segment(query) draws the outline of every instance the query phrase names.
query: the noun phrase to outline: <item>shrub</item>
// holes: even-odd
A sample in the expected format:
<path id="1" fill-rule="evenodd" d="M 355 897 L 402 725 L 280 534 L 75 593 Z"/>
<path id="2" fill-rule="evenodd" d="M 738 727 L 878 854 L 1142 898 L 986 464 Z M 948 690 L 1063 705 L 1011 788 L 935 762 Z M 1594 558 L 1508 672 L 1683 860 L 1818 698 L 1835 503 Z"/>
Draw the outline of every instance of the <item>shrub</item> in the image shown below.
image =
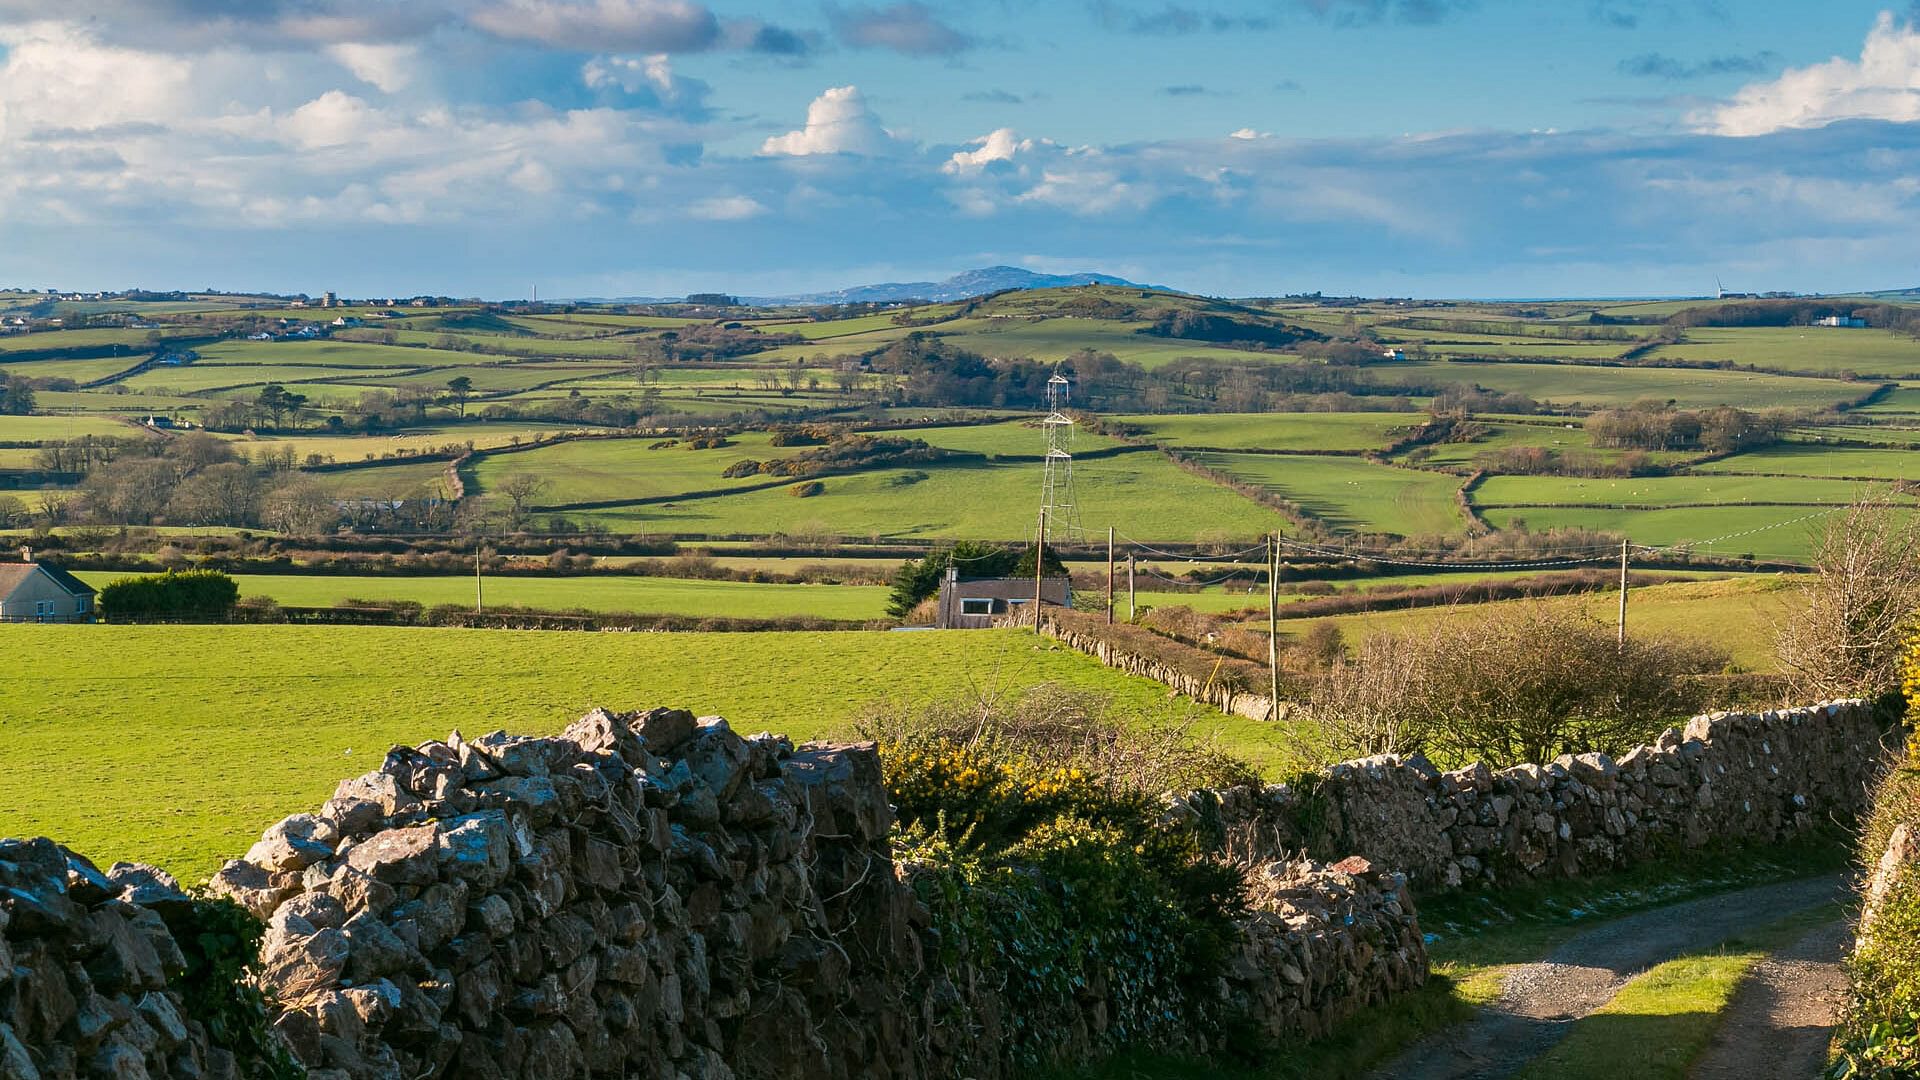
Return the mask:
<path id="1" fill-rule="evenodd" d="M 788 490 L 792 496 L 802 498 L 814 497 L 823 493 L 826 489 L 823 482 L 815 480 L 792 485 Z"/>
<path id="2" fill-rule="evenodd" d="M 1206 1004 L 1232 941 L 1234 917 L 1244 909 L 1239 871 L 1206 855 L 1197 834 L 1164 825 L 1156 785 L 1170 775 L 1143 750 L 1151 735 L 1138 735 L 1105 718 L 1097 700 L 1044 687 L 1014 702 L 956 703 L 884 727 L 881 739 L 888 789 L 900 821 L 896 853 L 939 930 L 940 962 L 960 976 L 1001 988 L 1008 1051 L 1023 1067 L 1047 1064 L 1059 1049 L 1059 1034 L 1077 1027 L 1080 993 L 1088 986 L 1103 986 L 1110 1011 L 1101 1049 L 1178 1043 L 1210 1023 Z M 1202 749 L 1189 764 L 1197 774 L 1212 774 L 1220 762 Z M 1101 760 L 1103 746 L 1123 752 Z"/>
<path id="3" fill-rule="evenodd" d="M 1387 752 L 1423 752 L 1453 765 L 1478 760 L 1497 767 L 1593 750 L 1616 752 L 1649 738 L 1670 719 L 1696 710 L 1707 690 L 1694 676 L 1724 669 L 1726 657 L 1704 643 L 1636 636 L 1617 644 L 1615 630 L 1562 603 L 1531 601 L 1497 606 L 1481 614 L 1458 610 L 1425 628 L 1402 635 L 1376 635 L 1365 642 L 1352 660 L 1338 660 L 1315 682 L 1307 706 L 1318 723 L 1303 751 L 1333 760 Z"/>
<path id="4" fill-rule="evenodd" d="M 1818 540 L 1815 581 L 1803 591 L 1803 604 L 1780 629 L 1775 647 L 1796 697 L 1806 700 L 1876 696 L 1900 686 L 1903 651 L 1916 607 L 1920 607 L 1920 519 L 1884 492 L 1852 504 L 1841 516 L 1829 519 Z"/>
<path id="5" fill-rule="evenodd" d="M 1852 956 L 1846 961 L 1850 996 L 1841 1013 L 1831 1077 L 1890 1079 L 1920 1075 L 1920 865 L 1909 865 L 1895 876 L 1869 919 L 1863 920 Z M 1876 794 L 1875 807 L 1863 830 L 1857 857 L 1869 869 L 1878 865 L 1896 827 L 1920 828 L 1920 738 L 1909 742 L 1904 760 L 1886 775 Z M 1920 703 L 1920 636 L 1908 646 L 1908 701 Z"/>
<path id="6" fill-rule="evenodd" d="M 120 578 L 103 587 L 99 596 L 100 605 L 109 617 L 143 617 L 222 614 L 232 609 L 239 597 L 238 585 L 227 574 L 211 570 L 170 571 L 162 574 Z"/>

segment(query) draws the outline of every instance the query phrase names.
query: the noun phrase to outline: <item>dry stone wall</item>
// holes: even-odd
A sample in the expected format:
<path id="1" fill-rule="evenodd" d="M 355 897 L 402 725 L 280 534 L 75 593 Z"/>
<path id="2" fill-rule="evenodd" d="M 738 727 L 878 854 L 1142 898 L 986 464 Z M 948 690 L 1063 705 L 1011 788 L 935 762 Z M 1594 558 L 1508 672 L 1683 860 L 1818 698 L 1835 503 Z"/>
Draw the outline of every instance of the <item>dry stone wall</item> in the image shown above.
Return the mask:
<path id="1" fill-rule="evenodd" d="M 94 864 L 46 839 L 0 841 L 0 975 L 0 1078 L 7 1080 L 70 1080 L 77 1077 L 229 1078 L 238 1075 L 232 1054 L 212 1046 L 203 1023 L 189 1015 L 181 995 L 169 980 L 185 965 L 185 957 L 164 916 L 189 908 L 192 902 L 163 871 L 122 863 L 103 873 Z"/>
<path id="2" fill-rule="evenodd" d="M 215 877 L 213 886 L 267 921 L 262 980 L 284 1007 L 277 1026 L 317 1078 L 526 1077 L 1001 1077 L 1012 1073 L 998 988 L 965 963 L 940 967 L 937 931 L 890 851 L 891 813 L 872 746 L 793 746 L 771 735 L 742 739 L 722 720 L 659 709 L 640 714 L 593 713 L 557 738 L 461 737 L 392 751 L 378 771 L 345 782 L 319 812 L 288 817 Z M 1282 864 L 1266 867 L 1239 954 L 1204 1008 L 1275 1038 L 1320 1032 L 1357 1009 L 1424 982 L 1427 959 L 1404 876 L 1352 859 L 1334 866 Z M 1097 977 L 1065 1009 L 1054 1036 L 1059 1060 L 1085 1059 L 1106 1045 L 1108 1008 Z M 1202 1024 L 1187 1048 L 1208 1048 Z"/>
<path id="3" fill-rule="evenodd" d="M 1445 887 L 1597 873 L 1665 852 L 1724 842 L 1776 842 L 1802 835 L 1819 823 L 1850 820 L 1870 807 L 1874 781 L 1884 767 L 1886 734 L 1867 702 L 1843 701 L 1775 711 L 1701 715 L 1616 759 L 1596 752 L 1492 771 L 1482 764 L 1443 774 L 1421 757 L 1382 756 L 1338 765 L 1296 783 L 1195 793 L 1174 802 L 1173 817 L 1202 823 L 1265 859 L 1300 851 L 1354 854 L 1405 872 L 1420 886 Z"/>

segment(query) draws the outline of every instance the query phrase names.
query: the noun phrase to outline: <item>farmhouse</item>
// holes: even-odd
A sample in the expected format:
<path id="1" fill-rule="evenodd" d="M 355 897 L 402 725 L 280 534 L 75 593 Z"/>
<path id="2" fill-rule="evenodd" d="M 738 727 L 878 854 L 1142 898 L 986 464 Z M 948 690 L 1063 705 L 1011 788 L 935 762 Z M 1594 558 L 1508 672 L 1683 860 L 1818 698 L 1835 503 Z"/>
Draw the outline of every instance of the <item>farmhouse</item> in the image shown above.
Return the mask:
<path id="1" fill-rule="evenodd" d="M 1823 327 L 1846 328 L 1865 328 L 1868 324 L 1865 319 L 1854 316 L 1831 315 L 1817 320 L 1814 325 Z"/>
<path id="2" fill-rule="evenodd" d="M 62 569 L 31 561 L 31 553 L 23 550 L 23 561 L 0 563 L 0 622 L 89 622 L 93 620 L 95 590 Z"/>
<path id="3" fill-rule="evenodd" d="M 936 627 L 943 629 L 971 629 L 990 628 L 995 622 L 1034 602 L 1035 582 L 1029 578 L 959 578 L 957 568 L 950 567 L 939 591 Z M 1072 604 L 1070 579 L 1065 576 L 1043 578 L 1040 590 L 1042 602 L 1070 608 Z"/>

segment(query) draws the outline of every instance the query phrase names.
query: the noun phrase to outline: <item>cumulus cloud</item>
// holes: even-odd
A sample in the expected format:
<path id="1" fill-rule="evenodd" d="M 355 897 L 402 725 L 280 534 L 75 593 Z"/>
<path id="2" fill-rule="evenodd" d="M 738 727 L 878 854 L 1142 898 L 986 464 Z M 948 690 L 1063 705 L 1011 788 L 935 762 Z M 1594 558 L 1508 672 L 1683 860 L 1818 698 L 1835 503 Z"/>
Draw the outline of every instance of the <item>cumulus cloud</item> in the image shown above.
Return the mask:
<path id="1" fill-rule="evenodd" d="M 826 10 L 837 39 L 856 48 L 881 48 L 909 55 L 954 55 L 975 45 L 973 39 L 942 21 L 924 3 L 908 0 L 882 8 L 861 6 L 841 7 L 831 4 Z"/>
<path id="2" fill-rule="evenodd" d="M 804 156 L 846 154 L 874 156 L 889 152 L 893 147 L 893 138 L 882 126 L 857 87 L 849 85 L 827 89 L 809 105 L 804 128 L 766 139 L 759 152 L 765 156 Z"/>
<path id="3" fill-rule="evenodd" d="M 1883 13 L 1868 36 L 1858 60 L 1837 57 L 1820 64 L 1786 70 L 1777 79 L 1751 84 L 1740 90 L 1731 101 L 1696 114 L 1694 120 L 1701 129 L 1731 136 L 1753 136 L 1786 129 L 1818 127 L 1844 120 L 1873 119 L 1908 122 L 1920 119 L 1920 32 L 1912 22 L 1897 22 L 1891 13 Z"/>
<path id="4" fill-rule="evenodd" d="M 1033 151 L 1036 143 L 1031 139 L 1022 139 L 1010 128 L 1001 128 L 970 142 L 977 149 L 955 152 L 941 168 L 945 173 L 956 175 L 971 175 L 997 162 L 1011 162 L 1018 154 Z"/>
<path id="5" fill-rule="evenodd" d="M 407 44 L 377 44 L 357 42 L 343 42 L 326 47 L 326 52 L 360 80 L 386 93 L 394 93 L 404 89 L 411 82 L 419 60 L 417 48 Z"/>
<path id="6" fill-rule="evenodd" d="M 688 52 L 711 49 L 722 40 L 722 27 L 717 17 L 707 8 L 690 0 L 500 0 L 471 14 L 472 24 L 503 39 L 526 41 L 583 52 L 607 51 Z"/>

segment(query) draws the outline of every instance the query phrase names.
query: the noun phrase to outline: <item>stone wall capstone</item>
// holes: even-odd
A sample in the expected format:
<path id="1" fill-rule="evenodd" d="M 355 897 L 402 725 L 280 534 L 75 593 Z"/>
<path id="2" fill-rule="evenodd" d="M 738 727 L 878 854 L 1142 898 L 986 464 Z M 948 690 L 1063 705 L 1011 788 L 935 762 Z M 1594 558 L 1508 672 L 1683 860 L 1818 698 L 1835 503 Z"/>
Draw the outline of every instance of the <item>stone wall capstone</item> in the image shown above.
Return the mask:
<path id="1" fill-rule="evenodd" d="M 1175 819 L 1208 823 L 1235 848 L 1269 860 L 1300 852 L 1354 854 L 1405 872 L 1418 885 L 1432 889 L 1550 877 L 1577 877 L 1624 866 L 1657 854 L 1719 842 L 1771 843 L 1803 835 L 1818 823 L 1850 820 L 1870 807 L 1874 781 L 1887 762 L 1886 733 L 1867 701 L 1841 701 L 1765 712 L 1703 714 L 1616 759 L 1594 752 L 1492 771 L 1481 763 L 1443 774 L 1421 757 L 1382 756 L 1336 765 L 1301 782 L 1192 793 L 1174 800 L 1169 811 Z"/>

